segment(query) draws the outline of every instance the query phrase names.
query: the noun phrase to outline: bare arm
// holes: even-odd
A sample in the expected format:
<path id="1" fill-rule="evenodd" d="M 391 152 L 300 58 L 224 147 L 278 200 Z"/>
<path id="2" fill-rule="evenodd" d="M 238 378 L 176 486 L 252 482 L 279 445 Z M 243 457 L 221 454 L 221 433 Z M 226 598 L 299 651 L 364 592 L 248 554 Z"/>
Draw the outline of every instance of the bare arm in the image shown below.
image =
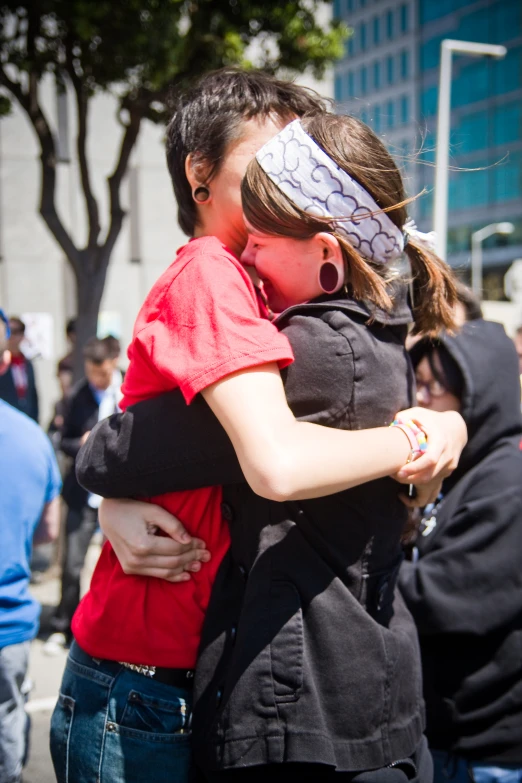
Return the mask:
<path id="1" fill-rule="evenodd" d="M 53 541 L 58 537 L 60 522 L 60 499 L 58 495 L 51 501 L 45 504 L 41 517 L 33 537 L 33 544 L 36 546 Z"/>
<path id="2" fill-rule="evenodd" d="M 202 395 L 230 437 L 246 480 L 257 494 L 277 501 L 312 498 L 335 493 L 359 484 L 398 472 L 409 456 L 409 443 L 399 428 L 385 427 L 361 431 L 343 431 L 297 421 L 288 406 L 277 365 L 266 365 L 228 376 L 204 390 Z M 446 463 L 455 466 L 466 439 L 464 423 L 459 434 L 458 419 L 445 419 L 439 414 L 442 436 L 438 441 L 435 435 L 424 458 L 426 471 Z"/>

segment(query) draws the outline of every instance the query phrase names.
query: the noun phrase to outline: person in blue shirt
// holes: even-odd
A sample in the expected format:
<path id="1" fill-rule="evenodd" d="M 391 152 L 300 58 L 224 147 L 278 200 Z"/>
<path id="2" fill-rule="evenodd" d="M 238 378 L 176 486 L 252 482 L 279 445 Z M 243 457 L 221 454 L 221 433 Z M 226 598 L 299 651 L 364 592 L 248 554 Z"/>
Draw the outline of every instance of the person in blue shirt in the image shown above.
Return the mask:
<path id="1" fill-rule="evenodd" d="M 61 479 L 53 449 L 47 436 L 32 419 L 0 399 L 0 746 L 0 782 L 5 783 L 18 783 L 26 754 L 28 721 L 24 708 L 23 683 L 27 672 L 30 644 L 38 630 L 40 606 L 29 592 L 31 545 L 47 542 L 57 537 L 59 526 L 59 498 Z M 8 321 L 0 309 L 0 376 L 8 370 L 11 356 L 7 348 Z"/>

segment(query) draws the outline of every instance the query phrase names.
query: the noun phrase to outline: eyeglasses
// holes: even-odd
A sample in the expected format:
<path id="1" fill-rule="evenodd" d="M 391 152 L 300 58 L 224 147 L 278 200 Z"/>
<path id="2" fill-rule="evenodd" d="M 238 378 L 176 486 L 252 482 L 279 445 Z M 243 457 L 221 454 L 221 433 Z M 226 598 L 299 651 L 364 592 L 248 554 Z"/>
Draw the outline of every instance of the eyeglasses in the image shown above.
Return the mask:
<path id="1" fill-rule="evenodd" d="M 447 388 L 441 383 L 438 380 L 434 379 L 430 381 L 424 382 L 416 377 L 417 392 L 421 390 L 428 394 L 430 398 L 439 398 L 443 396 L 448 392 Z"/>

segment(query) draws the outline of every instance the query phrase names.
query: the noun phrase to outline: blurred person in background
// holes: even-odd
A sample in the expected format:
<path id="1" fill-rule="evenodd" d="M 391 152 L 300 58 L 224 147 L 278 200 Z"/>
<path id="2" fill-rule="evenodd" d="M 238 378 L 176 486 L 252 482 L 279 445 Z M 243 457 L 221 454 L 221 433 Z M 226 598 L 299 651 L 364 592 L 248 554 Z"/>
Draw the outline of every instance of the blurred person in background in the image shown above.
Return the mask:
<path id="1" fill-rule="evenodd" d="M 0 398 L 27 415 L 38 422 L 39 410 L 38 397 L 33 366 L 31 361 L 25 356 L 20 347 L 25 335 L 25 324 L 19 317 L 10 317 L 9 322 L 10 336 L 8 340 L 8 349 L 11 355 L 11 363 L 7 370 L 0 378 Z"/>
<path id="2" fill-rule="evenodd" d="M 61 481 L 57 463 L 50 442 L 41 429 L 28 417 L 4 401 L 0 401 L 0 534 L 2 544 L 0 548 L 0 782 L 5 783 L 18 783 L 27 754 L 29 722 L 24 707 L 27 694 L 26 679 L 31 641 L 37 635 L 40 607 L 29 591 L 31 546 L 44 543 L 57 538 L 59 523 L 59 496 Z M 8 372 L 11 359 L 7 341 L 8 323 L 0 309 L 0 378 Z"/>
<path id="3" fill-rule="evenodd" d="M 74 363 L 74 351 L 76 343 L 76 318 L 70 318 L 66 324 L 66 337 L 68 344 L 69 350 L 67 354 L 59 360 L 57 367 L 57 375 L 62 392 L 62 396 L 66 397 L 71 389 L 73 377 Z"/>
<path id="4" fill-rule="evenodd" d="M 67 399 L 71 391 L 73 380 L 73 355 L 76 342 L 76 320 L 73 318 L 67 321 L 66 328 L 66 336 L 70 350 L 57 364 L 57 377 L 60 388 L 60 397 L 54 405 L 53 414 L 51 421 L 48 428 L 48 433 L 53 443 L 55 450 L 59 451 L 67 404 Z"/>
<path id="5" fill-rule="evenodd" d="M 513 346 L 501 325 L 478 319 L 464 324 L 458 334 L 435 341 L 423 339 L 410 351 L 416 372 L 418 404 L 435 411 L 459 411 L 467 424 L 469 440 L 456 471 L 445 480 L 437 502 L 425 508 L 411 562 L 402 563 L 400 587 L 417 625 L 421 647 L 427 719 L 427 735 L 435 762 L 435 783 L 470 783 L 519 783 L 522 779 L 522 459 L 519 446 L 522 430 L 517 358 Z"/>
<path id="6" fill-rule="evenodd" d="M 81 446 L 98 420 L 116 412 L 120 398 L 120 385 L 114 385 L 114 354 L 109 343 L 95 337 L 87 341 L 84 351 L 84 365 L 85 377 L 73 387 L 68 400 L 60 444 L 62 452 L 73 460 L 64 480 L 63 497 L 68 508 L 65 526 L 65 541 L 62 564 L 61 600 L 51 621 L 53 632 L 47 641 L 44 650 L 47 654 L 54 654 L 68 644 L 72 638 L 70 624 L 80 599 L 80 579 L 86 555 L 92 538 L 98 526 L 98 508 L 100 499 L 84 490 L 76 479 L 75 460 Z"/>
<path id="7" fill-rule="evenodd" d="M 113 384 L 121 386 L 126 373 L 119 367 L 119 362 L 121 355 L 121 344 L 119 339 L 112 335 L 107 335 L 103 340 L 107 346 L 114 365 Z"/>

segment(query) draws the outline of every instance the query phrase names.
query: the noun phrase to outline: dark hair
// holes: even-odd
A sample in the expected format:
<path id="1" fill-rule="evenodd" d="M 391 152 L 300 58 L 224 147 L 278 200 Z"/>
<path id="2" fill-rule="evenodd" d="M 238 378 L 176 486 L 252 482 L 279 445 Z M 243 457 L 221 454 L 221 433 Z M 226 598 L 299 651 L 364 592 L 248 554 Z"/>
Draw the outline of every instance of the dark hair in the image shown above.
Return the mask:
<path id="1" fill-rule="evenodd" d="M 466 315 L 466 321 L 471 321 L 483 318 L 483 314 L 479 297 L 467 286 L 458 279 L 456 282 L 456 292 L 457 300 L 464 308 Z"/>
<path id="2" fill-rule="evenodd" d="M 208 183 L 218 171 L 230 144 L 241 137 L 242 123 L 255 117 L 267 117 L 274 114 L 285 121 L 308 113 L 325 111 L 325 101 L 312 90 L 274 77 L 261 71 L 249 71 L 228 67 L 205 74 L 194 86 L 176 95 L 173 102 L 173 115 L 167 129 L 166 153 L 168 166 L 178 207 L 178 221 L 181 228 L 188 236 L 193 235 L 197 220 L 197 212 L 185 171 L 185 163 L 188 155 L 192 154 L 195 164 L 201 170 L 201 184 Z"/>
<path id="3" fill-rule="evenodd" d="M 91 337 L 86 343 L 83 350 L 83 359 L 99 366 L 109 359 L 112 359 L 110 348 L 106 340 L 95 337 Z"/>
<path id="4" fill-rule="evenodd" d="M 439 341 L 427 340 L 422 340 L 416 344 L 410 352 L 410 356 L 415 370 L 424 357 L 427 359 L 432 373 L 435 379 L 448 391 L 461 400 L 464 389 L 464 380 L 462 372 L 454 358 L 451 355 L 443 343 Z M 439 355 L 438 356 L 442 370 L 435 365 L 435 355 Z"/>
<path id="5" fill-rule="evenodd" d="M 67 321 L 66 326 L 66 336 L 69 337 L 74 334 L 76 334 L 76 318 L 71 318 Z"/>
<path id="6" fill-rule="evenodd" d="M 12 332 L 13 331 L 13 327 L 19 331 L 23 334 L 25 334 L 26 326 L 24 322 L 20 318 L 16 316 L 9 316 L 9 324 Z"/>
<path id="7" fill-rule="evenodd" d="M 522 325 L 520 325 L 516 330 L 516 335 L 522 335 Z"/>
<path id="8" fill-rule="evenodd" d="M 392 304 L 387 284 L 393 276 L 386 266 L 366 259 L 326 220 L 305 212 L 293 204 L 273 182 L 254 158 L 249 164 L 242 185 L 243 210 L 250 224 L 262 233 L 304 239 L 325 231 L 334 235 L 341 246 L 348 270 L 348 280 L 355 298 L 368 301 L 381 308 L 390 309 Z M 387 149 L 369 127 L 355 117 L 322 113 L 303 119 L 303 126 L 307 132 L 332 159 L 371 195 L 381 210 L 385 210 L 390 220 L 401 230 L 407 221 L 406 197 L 400 173 Z M 416 333 L 435 334 L 443 328 L 450 330 L 455 326 L 453 307 L 456 299 L 454 277 L 450 267 L 416 240 L 410 237 L 405 249 L 412 269 L 413 307 Z"/>
<path id="9" fill-rule="evenodd" d="M 112 335 L 108 335 L 102 340 L 107 344 L 111 359 L 115 359 L 119 357 L 121 353 L 121 344 L 119 339 Z"/>

